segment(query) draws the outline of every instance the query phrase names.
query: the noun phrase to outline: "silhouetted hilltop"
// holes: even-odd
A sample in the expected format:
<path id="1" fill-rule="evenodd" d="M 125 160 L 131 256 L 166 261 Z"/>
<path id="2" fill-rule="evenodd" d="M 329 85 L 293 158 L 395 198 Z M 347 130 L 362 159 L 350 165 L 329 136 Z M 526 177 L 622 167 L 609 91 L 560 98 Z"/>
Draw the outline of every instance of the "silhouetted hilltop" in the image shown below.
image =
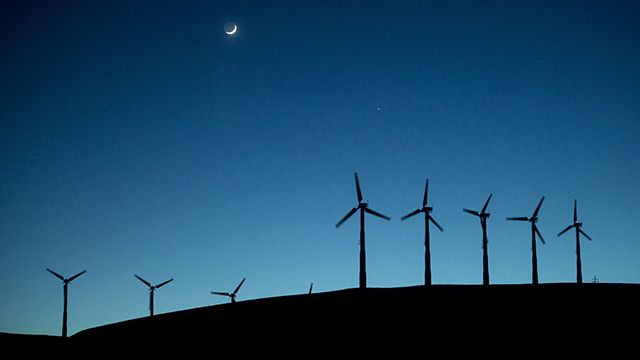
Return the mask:
<path id="1" fill-rule="evenodd" d="M 491 285 L 438 285 L 423 287 L 350 289 L 330 292 L 259 299 L 192 309 L 125 321 L 84 330 L 72 336 L 69 343 L 75 349 L 101 349 L 107 352 L 161 352 L 173 350 L 231 355 L 239 351 L 259 351 L 264 354 L 305 358 L 305 351 L 328 356 L 343 352 L 369 354 L 396 349 L 400 351 L 425 347 L 448 348 L 455 345 L 456 351 L 468 352 L 476 346 L 496 346 L 506 341 L 513 345 L 559 346 L 564 349 L 577 342 L 583 346 L 586 338 L 595 338 L 599 344 L 611 341 L 622 342 L 633 335 L 640 316 L 640 284 L 595 284 Z"/>

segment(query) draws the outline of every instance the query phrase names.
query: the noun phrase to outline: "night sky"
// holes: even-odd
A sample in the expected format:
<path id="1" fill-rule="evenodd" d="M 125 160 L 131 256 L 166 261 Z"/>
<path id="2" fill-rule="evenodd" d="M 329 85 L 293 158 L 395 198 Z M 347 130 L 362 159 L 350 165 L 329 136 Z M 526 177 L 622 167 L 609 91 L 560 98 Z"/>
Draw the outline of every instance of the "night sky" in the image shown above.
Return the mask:
<path id="1" fill-rule="evenodd" d="M 531 281 L 530 226 L 504 220 L 507 216 L 530 216 L 542 195 L 546 196 L 537 224 L 547 243 L 537 245 L 540 282 L 575 282 L 575 238 L 573 232 L 559 238 L 555 235 L 572 222 L 573 200 L 578 199 L 578 217 L 593 240 L 581 242 L 584 282 L 597 275 L 601 282 L 640 282 L 640 241 L 636 232 L 640 209 L 640 1 L 515 1 L 2 1 L 0 12 L 0 332 L 60 334 L 63 284 L 44 269 L 50 268 L 68 277 L 87 268 L 87 273 L 70 284 L 69 334 L 98 325 L 148 315 L 148 289 L 132 275 L 137 274 L 153 283 L 176 279 L 156 292 L 156 314 L 229 302 L 209 291 L 230 291 L 246 276 L 237 301 L 306 292 L 312 281 L 316 292 L 358 287 L 358 217 L 335 229 L 335 224 L 357 203 L 353 175 L 358 171 L 364 196 L 373 209 L 392 217 L 392 222 L 367 216 L 368 286 L 393 287 L 423 284 L 423 218 L 398 219 L 421 205 L 425 179 L 430 178 L 430 202 L 444 233 L 432 228 L 432 268 L 434 284 L 480 284 L 482 280 L 482 240 L 479 220 L 461 211 L 463 207 L 478 210 L 492 192 L 488 225 L 491 283 L 527 283 Z M 225 22 L 239 25 L 234 37 L 224 34 Z"/>

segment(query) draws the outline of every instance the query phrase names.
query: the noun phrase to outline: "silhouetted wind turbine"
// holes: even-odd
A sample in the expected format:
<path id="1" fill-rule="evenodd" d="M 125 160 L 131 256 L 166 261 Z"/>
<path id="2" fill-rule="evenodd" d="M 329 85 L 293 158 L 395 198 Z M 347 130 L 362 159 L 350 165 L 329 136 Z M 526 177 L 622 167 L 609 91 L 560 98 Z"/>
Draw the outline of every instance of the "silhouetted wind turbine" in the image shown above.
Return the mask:
<path id="1" fill-rule="evenodd" d="M 224 292 L 213 292 L 212 290 L 211 294 L 226 296 L 230 297 L 231 303 L 235 303 L 236 302 L 235 298 L 236 298 L 237 293 L 243 284 L 245 282 L 246 278 L 243 278 L 242 280 L 232 293 Z"/>
<path id="2" fill-rule="evenodd" d="M 64 278 L 63 276 L 48 268 L 46 270 L 56 277 L 63 281 L 64 305 L 63 314 L 62 333 L 62 337 L 67 337 L 67 318 L 68 296 L 68 287 L 69 283 L 80 276 L 86 272 L 85 270 L 69 278 Z"/>
<path id="3" fill-rule="evenodd" d="M 572 228 L 575 228 L 576 232 L 576 253 L 577 261 L 576 259 L 577 275 L 577 283 L 582 284 L 581 254 L 580 249 L 580 234 L 584 235 L 588 240 L 592 240 L 581 228 L 583 224 L 577 221 L 577 200 L 574 200 L 574 204 L 573 223 L 559 233 L 558 232 L 558 237 L 568 231 Z"/>
<path id="4" fill-rule="evenodd" d="M 462 210 L 473 215 L 479 217 L 482 229 L 483 235 L 483 246 L 482 244 L 483 252 L 483 285 L 489 285 L 489 277 L 488 256 L 488 252 L 487 245 L 488 241 L 487 236 L 487 225 L 486 221 L 490 216 L 490 214 L 486 212 L 490 199 L 491 201 L 492 194 L 490 194 L 483 207 L 481 211 L 479 212 L 472 210 L 466 209 L 466 208 Z"/>
<path id="5" fill-rule="evenodd" d="M 424 241 L 425 249 L 425 285 L 431 285 L 432 283 L 431 271 L 430 250 L 430 240 L 429 221 L 433 222 L 433 223 L 441 232 L 443 229 L 435 220 L 430 214 L 434 208 L 427 206 L 428 195 L 428 191 L 429 179 L 426 180 L 424 195 L 423 199 L 422 208 L 417 209 L 401 218 L 401 221 L 403 221 L 422 212 L 424 213 L 425 229 L 425 243 Z"/>
<path id="6" fill-rule="evenodd" d="M 308 293 L 308 294 L 312 294 L 313 287 L 313 283 L 311 283 L 310 286 Z"/>
<path id="7" fill-rule="evenodd" d="M 537 285 L 538 283 L 537 258 L 536 243 L 535 239 L 537 235 L 542 243 L 546 244 L 536 225 L 538 218 L 537 216 L 545 197 L 543 196 L 534 211 L 531 217 L 507 217 L 506 220 L 511 221 L 527 221 L 531 223 L 531 232 L 532 240 L 531 244 L 532 258 L 532 284 Z"/>
<path id="8" fill-rule="evenodd" d="M 354 173 L 356 186 L 358 205 L 351 210 L 336 224 L 336 228 L 338 227 L 359 210 L 360 210 L 360 262 L 359 285 L 360 288 L 366 288 L 366 263 L 365 240 L 365 225 L 364 221 L 366 212 L 372 215 L 382 218 L 386 220 L 390 220 L 390 218 L 369 208 L 367 202 L 363 202 L 363 199 L 357 173 Z"/>
<path id="9" fill-rule="evenodd" d="M 150 316 L 154 316 L 154 294 L 156 289 L 158 289 L 163 286 L 174 280 L 173 278 L 172 278 L 161 283 L 157 285 L 153 285 L 136 274 L 134 274 L 135 277 L 149 287 L 150 295 L 150 300 L 149 304 Z"/>

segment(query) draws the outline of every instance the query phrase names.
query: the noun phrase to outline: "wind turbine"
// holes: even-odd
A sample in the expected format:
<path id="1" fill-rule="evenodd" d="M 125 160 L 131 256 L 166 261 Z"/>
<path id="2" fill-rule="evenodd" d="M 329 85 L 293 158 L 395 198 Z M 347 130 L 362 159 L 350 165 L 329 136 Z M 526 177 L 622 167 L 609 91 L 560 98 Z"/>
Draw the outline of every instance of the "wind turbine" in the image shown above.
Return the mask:
<path id="1" fill-rule="evenodd" d="M 173 278 L 172 278 L 161 283 L 157 285 L 153 285 L 136 274 L 134 274 L 135 277 L 149 287 L 150 295 L 150 300 L 149 304 L 150 316 L 154 316 L 154 294 L 156 289 L 158 289 L 163 286 L 174 280 Z"/>
<path id="2" fill-rule="evenodd" d="M 536 244 L 536 234 L 542 243 L 542 244 L 546 244 L 543 238 L 536 225 L 538 218 L 537 216 L 545 197 L 543 196 L 534 211 L 531 217 L 507 217 L 506 220 L 511 221 L 528 221 L 531 225 L 531 234 L 532 238 L 531 242 L 532 260 L 532 284 L 537 285 L 538 283 L 537 257 Z"/>
<path id="3" fill-rule="evenodd" d="M 356 186 L 358 205 L 348 212 L 335 226 L 338 227 L 344 223 L 348 219 L 360 209 L 360 262 L 359 285 L 360 288 L 366 288 L 366 264 L 365 241 L 365 212 L 384 219 L 389 222 L 390 218 L 373 210 L 368 207 L 368 203 L 363 201 L 363 199 L 357 173 L 354 173 Z"/>
<path id="4" fill-rule="evenodd" d="M 591 241 L 592 240 L 581 228 L 583 224 L 577 221 L 577 200 L 574 200 L 574 204 L 573 223 L 559 233 L 558 237 L 568 231 L 572 228 L 575 228 L 576 232 L 576 253 L 577 261 L 576 259 L 577 277 L 577 283 L 582 284 L 581 254 L 580 249 L 580 234 L 581 234 Z"/>
<path id="5" fill-rule="evenodd" d="M 236 302 L 235 298 L 236 298 L 237 293 L 243 284 L 245 282 L 246 278 L 243 278 L 242 280 L 232 293 L 224 292 L 213 292 L 212 290 L 211 294 L 226 296 L 230 297 L 231 303 L 235 303 Z"/>
<path id="6" fill-rule="evenodd" d="M 425 249 L 425 285 L 431 285 L 432 283 L 431 271 L 430 248 L 430 241 L 429 220 L 441 231 L 443 231 L 443 229 L 435 220 L 430 214 L 434 208 L 427 206 L 428 195 L 428 191 L 429 179 L 426 180 L 424 195 L 423 199 L 422 208 L 417 209 L 401 218 L 401 221 L 403 221 L 422 212 L 424 213 L 425 229 L 425 243 L 424 241 Z"/>
<path id="7" fill-rule="evenodd" d="M 480 212 L 474 210 L 464 209 L 462 210 L 475 216 L 479 217 L 482 229 L 483 235 L 483 242 L 482 246 L 483 250 L 483 285 L 489 285 L 489 277 L 488 256 L 488 252 L 487 245 L 488 241 L 487 236 L 487 225 L 486 221 L 490 216 L 490 214 L 486 212 L 489 202 L 492 198 L 492 194 L 490 194 L 483 207 Z"/>
<path id="8" fill-rule="evenodd" d="M 310 285 L 310 287 L 308 293 L 308 294 L 312 294 L 313 286 L 313 281 Z"/>
<path id="9" fill-rule="evenodd" d="M 63 281 L 64 305 L 63 315 L 62 332 L 62 337 L 67 337 L 67 318 L 68 296 L 68 286 L 70 282 L 82 275 L 87 271 L 85 270 L 69 278 L 64 278 L 63 276 L 48 268 L 46 270 L 56 277 Z"/>

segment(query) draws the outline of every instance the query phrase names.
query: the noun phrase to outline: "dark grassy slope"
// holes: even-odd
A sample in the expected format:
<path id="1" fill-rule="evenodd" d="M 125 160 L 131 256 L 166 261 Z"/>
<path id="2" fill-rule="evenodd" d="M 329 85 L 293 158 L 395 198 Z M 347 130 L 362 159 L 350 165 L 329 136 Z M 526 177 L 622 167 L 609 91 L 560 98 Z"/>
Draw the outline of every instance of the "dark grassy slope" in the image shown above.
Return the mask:
<path id="1" fill-rule="evenodd" d="M 21 356 L 35 354 L 38 349 L 47 348 L 56 351 L 64 349 L 68 341 L 68 340 L 58 336 L 42 335 L 33 335 L 9 333 L 0 332 L 0 349 L 14 349 L 18 351 Z M 24 350 L 28 350 L 26 354 Z"/>
<path id="2" fill-rule="evenodd" d="M 351 289 L 331 292 L 260 299 L 187 310 L 120 322 L 81 331 L 68 339 L 50 336 L 21 335 L 0 333 L 0 346 L 7 354 L 17 350 L 20 355 L 40 354 L 57 355 L 66 354 L 70 358 L 143 355 L 166 355 L 176 351 L 189 358 L 206 354 L 214 358 L 226 356 L 245 358 L 255 353 L 265 358 L 343 357 L 347 355 L 372 355 L 378 358 L 389 353 L 393 359 L 405 354 L 483 355 L 501 353 L 510 357 L 528 355 L 532 352 L 547 356 L 558 353 L 591 355 L 595 354 L 621 355 L 637 351 L 638 335 L 637 329 L 640 322 L 640 285 L 622 284 L 545 284 L 535 287 L 528 285 L 444 285 L 378 289 Z"/>
<path id="3" fill-rule="evenodd" d="M 356 352 L 363 348 L 373 355 L 377 349 L 406 348 L 459 343 L 489 346 L 499 341 L 511 341 L 523 345 L 545 342 L 570 342 L 572 337 L 583 342 L 585 338 L 593 337 L 603 341 L 620 341 L 632 335 L 628 329 L 635 329 L 640 319 L 640 285 L 610 284 L 547 284 L 534 287 L 530 285 L 494 285 L 488 286 L 438 285 L 427 288 L 422 286 L 384 289 L 351 289 L 332 292 L 261 299 L 194 309 L 158 315 L 153 318 L 136 319 L 85 330 L 71 337 L 72 344 L 103 348 L 115 345 L 145 351 L 159 351 L 161 345 L 176 349 L 230 353 L 237 347 L 255 349 L 272 354 L 293 354 L 301 349 L 344 349 Z"/>

